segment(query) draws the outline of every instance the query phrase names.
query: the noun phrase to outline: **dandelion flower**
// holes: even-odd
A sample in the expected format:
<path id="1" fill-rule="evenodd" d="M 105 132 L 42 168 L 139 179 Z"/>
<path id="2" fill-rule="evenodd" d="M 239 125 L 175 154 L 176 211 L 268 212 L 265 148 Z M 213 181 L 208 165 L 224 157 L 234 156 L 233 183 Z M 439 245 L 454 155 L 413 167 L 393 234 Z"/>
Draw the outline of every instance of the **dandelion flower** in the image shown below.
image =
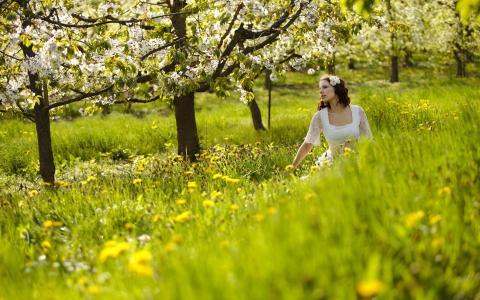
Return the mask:
<path id="1" fill-rule="evenodd" d="M 434 214 L 429 216 L 429 222 L 431 225 L 435 225 L 436 224 L 442 220 L 442 217 L 440 215 Z"/>
<path id="2" fill-rule="evenodd" d="M 215 206 L 215 203 L 213 201 L 209 200 L 204 200 L 203 202 L 203 206 L 206 208 L 211 208 Z"/>
<path id="3" fill-rule="evenodd" d="M 41 244 L 41 247 L 45 250 L 47 250 L 51 248 L 51 244 L 48 240 L 44 240 Z"/>
<path id="4" fill-rule="evenodd" d="M 34 189 L 28 192 L 29 197 L 33 198 L 34 197 L 38 195 L 40 193 L 36 190 Z"/>
<path id="5" fill-rule="evenodd" d="M 178 205 L 182 205 L 186 204 L 186 200 L 181 198 L 177 199 L 176 199 L 175 203 Z"/>
<path id="6" fill-rule="evenodd" d="M 136 185 L 137 185 L 142 183 L 142 179 L 138 178 L 136 178 L 133 180 L 133 184 Z"/>
<path id="7" fill-rule="evenodd" d="M 176 222 L 183 223 L 189 221 L 191 218 L 191 211 L 186 211 L 176 216 L 174 219 Z"/>
<path id="8" fill-rule="evenodd" d="M 115 258 L 124 253 L 128 251 L 130 247 L 128 243 L 124 242 L 108 241 L 100 253 L 98 258 L 101 262 L 105 262 L 106 260 L 111 258 Z"/>
<path id="9" fill-rule="evenodd" d="M 131 256 L 129 260 L 128 267 L 129 270 L 137 275 L 145 277 L 151 277 L 153 274 L 153 270 L 151 266 L 152 256 L 152 254 L 147 250 L 143 249 L 136 252 Z"/>
<path id="10" fill-rule="evenodd" d="M 363 280 L 357 283 L 356 288 L 357 294 L 363 299 L 370 299 L 377 295 L 383 288 L 383 284 L 381 281 L 374 279 L 371 279 L 367 280 Z"/>
<path id="11" fill-rule="evenodd" d="M 415 212 L 414 212 L 407 215 L 405 221 L 406 226 L 410 228 L 413 227 L 420 221 L 424 218 L 425 214 L 422 210 L 420 210 Z"/>
<path id="12" fill-rule="evenodd" d="M 261 213 L 257 213 L 255 216 L 256 221 L 258 222 L 262 222 L 265 218 L 265 216 Z"/>

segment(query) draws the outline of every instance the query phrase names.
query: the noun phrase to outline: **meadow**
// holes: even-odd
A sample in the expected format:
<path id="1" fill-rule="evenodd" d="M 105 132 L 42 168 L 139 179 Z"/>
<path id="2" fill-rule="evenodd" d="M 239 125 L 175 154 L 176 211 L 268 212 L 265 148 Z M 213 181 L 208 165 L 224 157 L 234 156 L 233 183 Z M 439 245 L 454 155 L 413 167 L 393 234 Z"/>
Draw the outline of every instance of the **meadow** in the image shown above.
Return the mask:
<path id="1" fill-rule="evenodd" d="M 124 107 L 115 107 L 111 114 L 67 118 L 68 111 L 52 124 L 53 147 L 57 166 L 57 184 L 54 188 L 42 185 L 37 173 L 38 166 L 34 125 L 18 118 L 0 118 L 0 299 L 373 299 L 480 299 L 480 100 L 480 77 L 457 79 L 447 75 L 446 70 L 402 69 L 401 83 L 389 84 L 382 70 L 354 70 L 339 70 L 338 74 L 346 79 L 353 103 L 365 108 L 374 136 L 374 141 L 362 141 L 354 151 L 339 158 L 332 167 L 317 169 L 312 162 L 327 146 L 316 147 L 292 176 L 282 176 L 303 140 L 318 100 L 317 75 L 289 73 L 274 84 L 271 129 L 264 132 L 254 131 L 248 108 L 235 94 L 225 99 L 206 93 L 196 95 L 197 122 L 203 151 L 197 163 L 188 163 L 176 156 L 175 120 L 167 103 L 156 103 L 134 106 L 131 113 L 123 113 Z M 266 126 L 266 92 L 259 81 L 255 90 Z"/>

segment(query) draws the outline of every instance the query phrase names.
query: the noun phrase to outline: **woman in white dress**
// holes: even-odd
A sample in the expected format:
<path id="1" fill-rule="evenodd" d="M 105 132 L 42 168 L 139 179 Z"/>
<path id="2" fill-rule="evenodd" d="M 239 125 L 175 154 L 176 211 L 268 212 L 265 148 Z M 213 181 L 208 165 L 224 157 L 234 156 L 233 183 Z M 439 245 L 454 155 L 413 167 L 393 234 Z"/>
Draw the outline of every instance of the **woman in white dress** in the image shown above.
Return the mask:
<path id="1" fill-rule="evenodd" d="M 319 83 L 321 99 L 318 110 L 314 115 L 311 121 L 308 132 L 303 143 L 298 150 L 295 158 L 292 164 L 293 168 L 297 167 L 314 146 L 320 145 L 320 134 L 323 133 L 330 147 L 317 159 L 316 164 L 320 167 L 332 164 L 335 157 L 343 153 L 346 147 L 352 148 L 352 143 L 361 137 L 372 138 L 372 134 L 364 110 L 359 105 L 351 105 L 346 86 L 344 81 L 337 76 L 331 75 L 326 75 L 321 77 Z"/>

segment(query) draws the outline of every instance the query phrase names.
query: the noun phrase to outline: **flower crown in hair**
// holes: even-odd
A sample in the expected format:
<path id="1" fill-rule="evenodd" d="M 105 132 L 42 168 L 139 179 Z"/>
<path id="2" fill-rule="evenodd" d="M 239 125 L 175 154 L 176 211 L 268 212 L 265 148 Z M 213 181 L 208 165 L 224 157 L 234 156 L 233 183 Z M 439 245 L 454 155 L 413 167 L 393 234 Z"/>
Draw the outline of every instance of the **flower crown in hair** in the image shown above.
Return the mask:
<path id="1" fill-rule="evenodd" d="M 331 86 L 335 86 L 336 84 L 340 84 L 340 82 L 341 82 L 339 77 L 337 76 L 329 76 L 328 79 L 329 77 L 329 81 Z"/>

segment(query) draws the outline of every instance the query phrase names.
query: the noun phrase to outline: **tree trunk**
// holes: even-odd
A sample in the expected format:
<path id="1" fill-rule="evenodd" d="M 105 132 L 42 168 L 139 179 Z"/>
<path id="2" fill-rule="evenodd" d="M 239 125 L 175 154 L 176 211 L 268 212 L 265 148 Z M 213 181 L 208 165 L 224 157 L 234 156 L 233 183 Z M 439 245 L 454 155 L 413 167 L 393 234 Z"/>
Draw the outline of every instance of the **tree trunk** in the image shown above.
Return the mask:
<path id="1" fill-rule="evenodd" d="M 183 96 L 178 96 L 174 97 L 175 116 L 177 129 L 178 154 L 191 161 L 196 161 L 196 154 L 199 154 L 200 150 L 199 140 L 196 123 L 194 105 L 194 94 L 193 92 Z"/>
<path id="2" fill-rule="evenodd" d="M 330 59 L 327 63 L 327 71 L 328 73 L 333 75 L 334 73 L 335 75 L 335 52 L 332 56 L 331 61 Z"/>
<path id="3" fill-rule="evenodd" d="M 251 114 L 254 127 L 254 129 L 258 131 L 265 130 L 266 130 L 262 122 L 261 112 L 255 99 L 254 97 L 248 104 Z"/>
<path id="4" fill-rule="evenodd" d="M 414 67 L 414 64 L 412 60 L 412 53 L 409 51 L 405 51 L 404 62 L 404 66 L 408 68 L 410 68 Z"/>
<path id="5" fill-rule="evenodd" d="M 455 50 L 454 53 L 456 64 L 456 76 L 459 77 L 466 77 L 466 65 L 465 61 L 462 56 L 462 51 L 459 50 Z"/>
<path id="6" fill-rule="evenodd" d="M 351 70 L 355 70 L 355 60 L 352 58 L 350 58 L 348 62 L 348 69 Z"/>
<path id="7" fill-rule="evenodd" d="M 396 56 L 391 56 L 391 71 L 390 82 L 394 83 L 399 81 L 399 74 L 398 61 L 398 57 Z"/>
<path id="8" fill-rule="evenodd" d="M 50 123 L 49 110 L 43 107 L 37 106 L 35 108 L 35 121 L 37 137 L 39 154 L 40 172 L 43 181 L 47 183 L 54 184 L 55 180 L 55 167 L 51 139 Z"/>

